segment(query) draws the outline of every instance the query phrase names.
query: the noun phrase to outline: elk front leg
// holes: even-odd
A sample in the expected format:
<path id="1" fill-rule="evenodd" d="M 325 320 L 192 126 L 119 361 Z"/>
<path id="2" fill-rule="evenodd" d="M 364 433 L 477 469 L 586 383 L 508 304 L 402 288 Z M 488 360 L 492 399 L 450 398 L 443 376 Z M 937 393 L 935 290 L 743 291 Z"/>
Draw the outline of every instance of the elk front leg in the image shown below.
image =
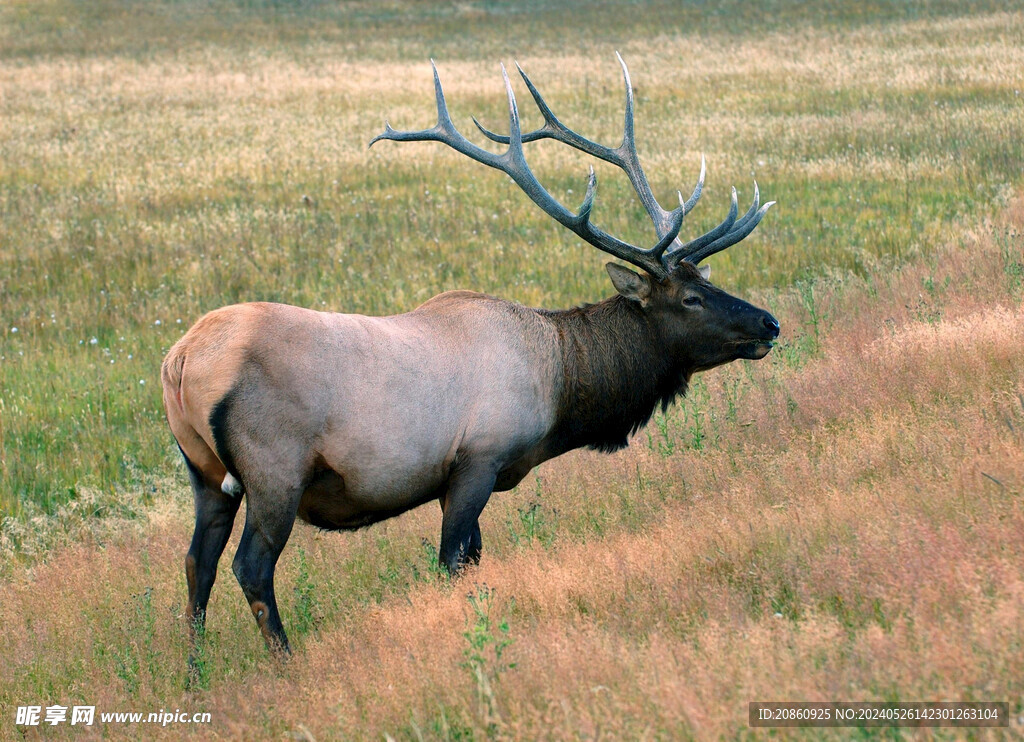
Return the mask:
<path id="1" fill-rule="evenodd" d="M 469 543 L 465 557 L 467 563 L 479 564 L 482 553 L 482 538 L 478 519 L 472 529 Z"/>
<path id="2" fill-rule="evenodd" d="M 465 466 L 453 476 L 446 495 L 442 501 L 443 515 L 439 560 L 452 576 L 456 574 L 467 564 L 479 562 L 482 544 L 478 519 L 492 492 L 496 478 L 496 473 L 491 466 Z"/>
<path id="3" fill-rule="evenodd" d="M 478 519 L 472 529 L 470 537 L 469 544 L 465 557 L 466 563 L 479 564 L 482 553 L 482 538 Z M 443 514 L 445 507 L 446 498 L 442 495 L 439 500 Z"/>
<path id="4" fill-rule="evenodd" d="M 247 502 L 246 522 L 233 563 L 233 570 L 247 600 L 259 628 L 271 652 L 280 655 L 290 655 L 290 649 L 277 606 L 274 588 L 274 574 L 277 561 L 292 530 L 302 489 L 297 487 L 272 498 L 263 490 L 246 492 Z"/>

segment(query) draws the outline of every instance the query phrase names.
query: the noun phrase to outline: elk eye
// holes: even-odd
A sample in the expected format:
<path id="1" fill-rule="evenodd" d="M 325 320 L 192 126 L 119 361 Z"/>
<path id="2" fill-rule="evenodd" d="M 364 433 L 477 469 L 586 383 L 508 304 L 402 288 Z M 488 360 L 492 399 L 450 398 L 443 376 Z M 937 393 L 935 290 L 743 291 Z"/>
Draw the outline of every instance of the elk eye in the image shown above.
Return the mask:
<path id="1" fill-rule="evenodd" d="M 702 306 L 703 303 L 700 297 L 696 296 L 687 296 L 683 301 L 683 305 L 690 307 L 695 307 Z"/>

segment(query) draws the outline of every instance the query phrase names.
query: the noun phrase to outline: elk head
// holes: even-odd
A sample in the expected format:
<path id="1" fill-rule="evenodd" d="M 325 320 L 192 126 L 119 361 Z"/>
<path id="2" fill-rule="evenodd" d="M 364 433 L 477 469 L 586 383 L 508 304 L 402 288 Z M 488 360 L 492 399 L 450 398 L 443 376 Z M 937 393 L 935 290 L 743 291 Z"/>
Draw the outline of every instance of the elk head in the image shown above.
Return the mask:
<path id="1" fill-rule="evenodd" d="M 613 284 L 620 295 L 638 304 L 645 313 L 661 338 L 665 348 L 680 364 L 694 372 L 706 370 L 739 359 L 757 360 L 767 355 L 779 333 L 779 324 L 771 314 L 733 296 L 707 281 L 707 267 L 699 269 L 684 261 L 667 276 L 659 280 L 647 273 L 639 274 L 615 263 L 606 265 Z"/>
<path id="2" fill-rule="evenodd" d="M 755 181 L 751 206 L 739 217 L 736 188 L 732 189 L 730 209 L 724 221 L 706 233 L 685 243 L 678 237 L 685 216 L 695 207 L 702 193 L 706 171 L 703 155 L 697 184 L 687 200 L 678 192 L 679 206 L 668 212 L 655 198 L 638 159 L 634 134 L 633 91 L 627 66 L 616 51 L 623 72 L 626 94 L 624 132 L 620 146 L 612 148 L 600 145 L 567 128 L 556 117 L 526 73 L 516 66 L 544 118 L 544 125 L 532 132 L 521 132 L 517 103 L 505 67 L 501 67 L 509 103 L 510 135 L 496 134 L 472 119 L 480 131 L 489 139 L 509 146 L 501 155 L 478 147 L 458 132 L 450 117 L 437 70 L 432 60 L 438 120 L 433 128 L 417 131 L 396 131 L 385 121 L 385 131 L 370 141 L 370 147 L 379 140 L 441 142 L 476 161 L 506 173 L 548 215 L 598 249 L 642 269 L 640 274 L 613 262 L 606 266 L 616 291 L 645 313 L 668 354 L 689 371 L 705 370 L 738 359 L 761 359 L 770 351 L 780 331 L 775 317 L 708 283 L 709 268 L 696 266 L 704 259 L 748 237 L 774 202 L 762 204 Z M 626 243 L 596 226 L 591 219 L 597 184 L 596 175 L 591 167 L 586 194 L 578 212 L 569 211 L 542 186 L 526 162 L 522 144 L 550 138 L 621 168 L 626 174 L 653 223 L 658 238 L 654 247 L 644 248 Z"/>

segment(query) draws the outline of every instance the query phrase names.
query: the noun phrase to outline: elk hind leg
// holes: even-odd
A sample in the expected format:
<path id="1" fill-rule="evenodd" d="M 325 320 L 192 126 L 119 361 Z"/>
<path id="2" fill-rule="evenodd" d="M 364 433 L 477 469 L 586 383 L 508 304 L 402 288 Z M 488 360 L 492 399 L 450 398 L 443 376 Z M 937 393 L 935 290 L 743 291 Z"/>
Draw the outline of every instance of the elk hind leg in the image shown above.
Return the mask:
<path id="1" fill-rule="evenodd" d="M 207 606 L 216 577 L 217 565 L 230 535 L 241 498 L 227 495 L 221 491 L 219 484 L 198 468 L 182 450 L 193 491 L 196 522 L 192 540 L 185 559 L 185 570 L 188 589 L 188 600 L 186 615 L 189 622 L 190 645 L 189 668 L 195 667 L 197 634 L 204 628 Z M 217 462 L 211 451 L 206 463 Z"/>

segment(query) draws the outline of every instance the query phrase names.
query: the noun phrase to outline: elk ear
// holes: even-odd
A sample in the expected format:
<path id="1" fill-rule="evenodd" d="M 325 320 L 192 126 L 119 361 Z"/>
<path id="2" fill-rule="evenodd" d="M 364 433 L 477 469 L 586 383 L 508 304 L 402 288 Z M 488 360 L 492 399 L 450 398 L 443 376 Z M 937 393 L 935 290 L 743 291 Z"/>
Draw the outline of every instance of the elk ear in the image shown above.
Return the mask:
<path id="1" fill-rule="evenodd" d="M 645 304 L 651 293 L 650 279 L 645 275 L 641 275 L 618 264 L 609 262 L 605 267 L 616 290 L 625 298 Z"/>
<path id="2" fill-rule="evenodd" d="M 710 275 L 711 270 L 709 265 L 704 265 L 702 266 L 698 266 L 698 270 L 701 276 L 704 280 L 708 280 Z"/>

